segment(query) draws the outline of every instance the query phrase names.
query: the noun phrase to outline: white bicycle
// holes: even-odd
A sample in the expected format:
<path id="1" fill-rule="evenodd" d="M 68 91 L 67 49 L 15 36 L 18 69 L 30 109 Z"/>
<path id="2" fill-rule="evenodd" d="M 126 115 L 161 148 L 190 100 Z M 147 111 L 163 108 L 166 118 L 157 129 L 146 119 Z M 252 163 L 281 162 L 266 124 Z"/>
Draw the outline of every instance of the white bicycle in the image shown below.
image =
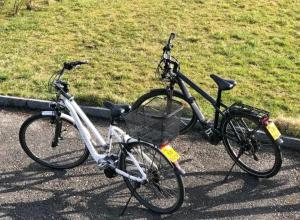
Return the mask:
<path id="1" fill-rule="evenodd" d="M 43 111 L 30 117 L 22 124 L 19 134 L 20 144 L 27 155 L 35 161 L 44 166 L 55 169 L 63 169 L 72 168 L 81 164 L 88 158 L 89 154 L 104 171 L 106 177 L 110 178 L 121 175 L 132 194 L 123 210 L 124 212 L 133 194 L 139 202 L 152 211 L 158 213 L 165 214 L 174 212 L 182 205 L 184 197 L 184 189 L 182 179 L 178 171 L 162 152 L 152 144 L 140 141 L 130 137 L 121 129 L 115 126 L 115 119 L 119 118 L 123 113 L 127 113 L 131 107 L 127 105 L 116 105 L 108 102 L 104 104 L 111 110 L 111 122 L 108 132 L 108 139 L 106 142 L 92 123 L 74 100 L 74 97 L 69 94 L 69 86 L 67 82 L 60 80 L 66 70 L 70 70 L 88 62 L 77 61 L 76 62 L 64 63 L 62 70 L 52 76 L 49 81 L 49 85 L 54 87 L 57 95 L 57 101 L 51 105 L 52 111 Z M 98 153 L 95 147 L 102 147 L 103 153 Z"/>

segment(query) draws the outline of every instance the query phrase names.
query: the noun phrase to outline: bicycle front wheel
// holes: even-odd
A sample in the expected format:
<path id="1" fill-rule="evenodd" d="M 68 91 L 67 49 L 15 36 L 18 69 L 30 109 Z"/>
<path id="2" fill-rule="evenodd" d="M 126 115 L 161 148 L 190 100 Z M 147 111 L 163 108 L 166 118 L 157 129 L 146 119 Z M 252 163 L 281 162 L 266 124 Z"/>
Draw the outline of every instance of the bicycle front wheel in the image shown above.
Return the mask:
<path id="1" fill-rule="evenodd" d="M 129 179 L 124 177 L 125 182 L 130 191 L 134 193 L 135 198 L 142 204 L 153 212 L 163 214 L 168 214 L 173 212 L 180 208 L 183 202 L 184 196 L 184 190 L 182 178 L 175 169 L 171 162 L 164 156 L 160 150 L 147 143 L 141 142 L 135 142 L 128 145 L 127 151 L 131 153 L 138 162 L 146 174 L 149 182 L 141 184 L 137 187 L 138 183 Z M 122 153 L 120 159 L 120 168 L 131 175 L 136 176 L 140 176 L 137 168 L 126 153 Z"/>
<path id="2" fill-rule="evenodd" d="M 257 118 L 246 115 L 241 113 L 242 114 L 234 114 L 229 116 L 224 122 L 222 131 L 223 133 L 223 142 L 228 153 L 233 160 L 237 162 L 238 166 L 251 175 L 262 178 L 266 178 L 271 177 L 277 174 L 281 168 L 282 160 L 281 153 L 280 149 L 278 145 L 267 133 L 266 129 Z M 239 159 L 238 156 L 242 148 L 243 152 Z"/>
<path id="3" fill-rule="evenodd" d="M 25 121 L 21 127 L 19 134 L 20 145 L 28 156 L 35 161 L 44 166 L 55 169 L 63 169 L 72 168 L 81 164 L 88 158 L 89 152 L 81 140 L 80 135 L 74 124 L 70 121 L 64 118 L 60 118 L 57 122 L 56 116 L 51 116 L 38 114 L 32 116 Z"/>
<path id="4" fill-rule="evenodd" d="M 187 98 L 185 98 L 183 94 L 178 91 L 174 90 L 172 99 L 177 101 L 181 103 L 183 105 L 182 116 L 180 122 L 180 131 L 179 129 L 180 134 L 183 134 L 187 132 L 194 126 L 197 121 L 197 118 L 192 108 L 192 107 Z M 134 110 L 150 102 L 156 98 L 159 98 L 166 101 L 167 103 L 168 95 L 166 89 L 154 89 L 140 97 L 132 106 L 132 110 Z M 159 102 L 158 105 L 161 105 L 161 102 Z"/>

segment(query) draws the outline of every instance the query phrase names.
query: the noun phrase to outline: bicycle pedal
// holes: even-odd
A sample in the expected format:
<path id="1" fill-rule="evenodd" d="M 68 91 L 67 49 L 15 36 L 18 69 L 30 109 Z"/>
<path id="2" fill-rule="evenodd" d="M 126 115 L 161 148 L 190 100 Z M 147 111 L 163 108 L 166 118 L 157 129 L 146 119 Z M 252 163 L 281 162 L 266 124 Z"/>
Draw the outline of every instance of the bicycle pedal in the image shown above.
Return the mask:
<path id="1" fill-rule="evenodd" d="M 203 135 L 204 137 L 210 144 L 215 145 L 219 144 L 220 140 L 221 142 L 221 137 L 216 133 L 214 132 L 212 128 L 209 128 L 205 130 Z"/>
<path id="2" fill-rule="evenodd" d="M 103 159 L 100 161 L 98 161 L 98 165 L 101 169 L 102 168 L 110 167 L 114 169 L 115 168 L 115 164 L 118 160 L 118 156 L 114 155 L 109 155 L 107 156 Z"/>
<path id="3" fill-rule="evenodd" d="M 205 130 L 204 133 L 207 138 L 209 138 L 213 136 L 214 134 L 213 130 L 210 128 L 209 128 Z"/>
<path id="4" fill-rule="evenodd" d="M 100 161 L 102 162 L 98 162 L 98 166 L 99 168 L 103 168 L 107 167 L 108 164 L 107 161 Z"/>

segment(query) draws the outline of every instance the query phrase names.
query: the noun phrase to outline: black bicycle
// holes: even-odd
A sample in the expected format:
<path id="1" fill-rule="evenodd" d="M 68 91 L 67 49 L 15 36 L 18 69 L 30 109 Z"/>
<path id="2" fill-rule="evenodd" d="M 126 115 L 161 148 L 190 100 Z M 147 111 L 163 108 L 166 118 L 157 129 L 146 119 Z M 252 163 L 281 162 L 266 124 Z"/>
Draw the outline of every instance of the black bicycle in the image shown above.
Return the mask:
<path id="1" fill-rule="evenodd" d="M 251 175 L 262 178 L 272 177 L 278 173 L 281 167 L 282 161 L 280 146 L 282 142 L 281 135 L 274 123 L 269 120 L 270 113 L 266 111 L 240 103 L 235 103 L 230 106 L 225 105 L 221 99 L 223 91 L 230 90 L 234 88 L 237 83 L 233 80 L 224 79 L 214 74 L 210 75 L 218 87 L 217 98 L 215 99 L 203 90 L 183 74 L 180 70 L 180 62 L 171 55 L 172 43 L 176 35 L 172 32 L 166 44 L 163 49 L 163 54 L 157 68 L 159 74 L 162 81 L 167 82 L 166 88 L 152 90 L 139 98 L 132 106 L 133 110 L 138 108 L 158 98 L 165 101 L 167 104 L 175 100 L 181 102 L 184 107 L 180 123 L 180 134 L 184 134 L 196 125 L 197 120 L 203 129 L 203 133 L 210 143 L 215 145 L 222 141 L 229 155 L 234 161 L 234 163 L 225 179 L 227 178 L 235 164 Z M 202 96 L 211 103 L 215 110 L 215 114 L 213 122 L 206 121 L 195 99 L 190 93 L 186 84 L 195 90 Z M 180 90 L 174 89 L 175 85 L 178 85 Z"/>

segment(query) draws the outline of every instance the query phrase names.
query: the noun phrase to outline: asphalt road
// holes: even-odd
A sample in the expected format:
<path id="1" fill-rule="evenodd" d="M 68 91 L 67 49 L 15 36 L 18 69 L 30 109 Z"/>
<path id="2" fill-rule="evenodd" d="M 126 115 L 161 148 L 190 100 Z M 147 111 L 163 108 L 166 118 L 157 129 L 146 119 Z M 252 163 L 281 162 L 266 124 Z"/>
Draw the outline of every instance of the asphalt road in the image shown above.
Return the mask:
<path id="1" fill-rule="evenodd" d="M 222 145 L 213 146 L 200 139 L 196 131 L 175 140 L 179 151 L 182 155 L 181 163 L 187 174 L 184 178 L 186 192 L 185 203 L 175 214 L 162 216 L 152 214 L 133 198 L 123 218 L 128 219 L 261 219 L 300 219 L 300 152 L 283 151 L 284 160 L 282 169 L 277 176 L 270 179 L 257 179 L 248 175 L 235 166 L 232 174 L 226 184 L 222 181 L 232 162 Z M 54 171 L 42 167 L 28 158 L 21 148 L 18 141 L 18 132 L 22 123 L 31 113 L 21 112 L 10 109 L 0 110 L 0 219 L 117 219 L 129 195 L 129 191 L 120 177 L 107 179 L 101 170 L 90 159 L 80 166 L 70 170 L 62 171 Z M 108 122 L 96 120 L 98 127 L 102 132 L 108 126 Z"/>

